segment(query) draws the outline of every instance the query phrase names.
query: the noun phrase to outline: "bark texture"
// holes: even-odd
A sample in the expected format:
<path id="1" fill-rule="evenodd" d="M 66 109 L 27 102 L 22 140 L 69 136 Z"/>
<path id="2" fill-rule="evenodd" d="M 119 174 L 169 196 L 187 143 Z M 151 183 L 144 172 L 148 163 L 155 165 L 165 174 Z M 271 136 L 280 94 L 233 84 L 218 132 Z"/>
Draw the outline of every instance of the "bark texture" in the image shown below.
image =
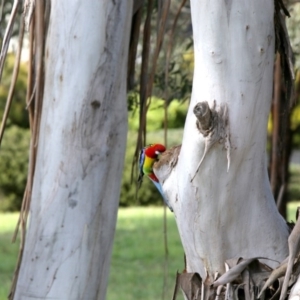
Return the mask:
<path id="1" fill-rule="evenodd" d="M 45 83 L 42 115 L 30 214 L 30 221 L 24 253 L 14 299 L 105 299 L 111 253 L 117 213 L 121 176 L 125 151 L 127 124 L 126 81 L 128 46 L 132 8 L 132 0 L 100 1 L 91 0 L 87 1 L 71 0 L 62 1 L 52 0 L 51 6 L 50 22 L 46 41 L 45 60 Z"/>
<path id="2" fill-rule="evenodd" d="M 272 194 L 267 172 L 266 149 L 266 135 L 267 121 L 271 103 L 274 54 L 274 4 L 272 0 L 239 1 L 235 0 L 221 1 L 215 0 L 191 1 L 191 6 L 194 39 L 195 63 L 192 98 L 185 126 L 183 142 L 177 165 L 172 168 L 167 165 L 158 167 L 155 171 L 173 208 L 187 261 L 187 272 L 198 272 L 206 283 L 211 285 L 216 274 L 221 274 L 225 272 L 224 262 L 229 259 L 241 257 L 246 258 L 265 257 L 264 262 L 274 268 L 288 255 L 288 227 L 278 212 Z M 218 112 L 219 118 L 217 124 L 208 123 L 209 132 L 200 127 L 193 110 L 206 101 L 210 110 Z M 223 128 L 217 135 L 213 136 L 214 129 Z"/>

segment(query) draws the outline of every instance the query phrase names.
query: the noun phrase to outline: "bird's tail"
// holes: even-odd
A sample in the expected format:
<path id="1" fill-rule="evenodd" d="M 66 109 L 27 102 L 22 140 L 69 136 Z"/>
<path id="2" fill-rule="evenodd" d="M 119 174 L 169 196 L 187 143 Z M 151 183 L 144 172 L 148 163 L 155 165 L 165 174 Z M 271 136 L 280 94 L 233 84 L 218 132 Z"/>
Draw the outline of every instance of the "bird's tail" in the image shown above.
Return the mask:
<path id="1" fill-rule="evenodd" d="M 167 206 L 170 210 L 172 213 L 173 211 L 173 210 L 170 204 L 169 203 L 168 199 L 167 199 L 162 190 L 161 184 L 160 183 L 155 181 L 150 178 L 150 179 L 154 184 L 160 193 L 163 198 L 164 201 Z"/>

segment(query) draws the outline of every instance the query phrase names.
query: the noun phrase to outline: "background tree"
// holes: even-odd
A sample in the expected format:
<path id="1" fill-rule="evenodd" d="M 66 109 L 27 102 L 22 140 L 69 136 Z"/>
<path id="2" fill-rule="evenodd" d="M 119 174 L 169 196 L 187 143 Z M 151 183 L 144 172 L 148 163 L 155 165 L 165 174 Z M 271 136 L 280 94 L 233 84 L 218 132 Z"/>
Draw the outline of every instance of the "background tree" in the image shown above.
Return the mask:
<path id="1" fill-rule="evenodd" d="M 271 112 L 272 129 L 270 159 L 270 178 L 272 191 L 276 200 L 278 209 L 283 216 L 286 217 L 286 207 L 289 196 L 287 191 L 287 187 L 289 179 L 289 164 L 293 148 L 295 148 L 297 143 L 295 142 L 297 130 L 294 130 L 295 125 L 292 124 L 292 117 L 298 109 L 296 104 L 299 104 L 298 77 L 295 78 L 295 90 L 293 95 L 289 95 L 289 91 L 286 87 L 285 82 L 285 75 L 282 67 L 280 55 L 278 53 L 275 65 L 273 98 Z M 293 17 L 286 20 L 291 38 L 291 42 L 293 47 L 293 58 L 294 58 L 296 74 L 299 67 L 299 42 L 298 37 L 295 33 L 300 24 L 299 19 L 299 4 L 292 3 L 293 5 L 288 2 Z M 286 99 L 291 96 L 293 100 L 292 106 Z"/>

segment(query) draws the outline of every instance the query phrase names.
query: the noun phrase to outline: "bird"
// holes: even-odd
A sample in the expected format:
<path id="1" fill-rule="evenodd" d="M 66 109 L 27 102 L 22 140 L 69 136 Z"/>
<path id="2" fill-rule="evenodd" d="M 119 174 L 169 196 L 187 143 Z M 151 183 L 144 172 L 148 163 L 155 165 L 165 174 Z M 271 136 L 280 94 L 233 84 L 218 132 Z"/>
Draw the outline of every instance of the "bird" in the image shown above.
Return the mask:
<path id="1" fill-rule="evenodd" d="M 154 173 L 153 171 L 153 167 L 154 163 L 159 160 L 158 159 L 159 155 L 164 152 L 166 149 L 165 145 L 159 144 L 151 144 L 144 147 L 143 148 L 140 152 L 139 159 L 139 174 L 138 181 L 139 185 L 141 185 L 143 178 L 144 174 L 145 175 L 151 180 L 158 190 L 162 196 L 165 203 L 167 205 L 171 212 L 173 212 L 173 210 L 162 190 L 162 187 L 158 179 Z"/>

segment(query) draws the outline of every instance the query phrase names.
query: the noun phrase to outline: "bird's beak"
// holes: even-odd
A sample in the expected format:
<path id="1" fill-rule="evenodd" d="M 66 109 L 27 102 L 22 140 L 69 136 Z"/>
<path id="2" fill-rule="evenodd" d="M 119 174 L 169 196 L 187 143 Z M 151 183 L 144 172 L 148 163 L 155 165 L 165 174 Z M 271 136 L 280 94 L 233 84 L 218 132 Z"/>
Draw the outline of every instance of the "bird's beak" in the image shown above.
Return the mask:
<path id="1" fill-rule="evenodd" d="M 160 155 L 162 153 L 159 151 L 155 151 L 155 153 L 156 155 Z"/>

